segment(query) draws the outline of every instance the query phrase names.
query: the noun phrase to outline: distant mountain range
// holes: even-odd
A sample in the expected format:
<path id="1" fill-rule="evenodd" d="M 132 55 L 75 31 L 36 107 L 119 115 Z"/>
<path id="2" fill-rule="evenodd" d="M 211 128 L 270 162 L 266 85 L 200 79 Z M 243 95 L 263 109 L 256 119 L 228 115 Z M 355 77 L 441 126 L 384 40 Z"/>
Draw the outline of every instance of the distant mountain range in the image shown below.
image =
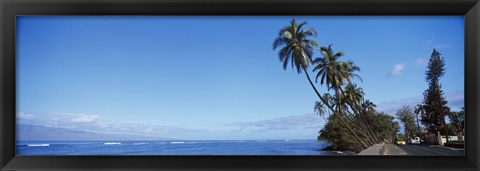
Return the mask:
<path id="1" fill-rule="evenodd" d="M 42 126 L 22 124 L 17 124 L 17 141 L 109 141 L 132 140 L 168 140 L 168 138 L 160 138 L 144 136 L 123 134 L 103 134 L 84 131 L 75 130 L 62 128 L 58 128 Z"/>

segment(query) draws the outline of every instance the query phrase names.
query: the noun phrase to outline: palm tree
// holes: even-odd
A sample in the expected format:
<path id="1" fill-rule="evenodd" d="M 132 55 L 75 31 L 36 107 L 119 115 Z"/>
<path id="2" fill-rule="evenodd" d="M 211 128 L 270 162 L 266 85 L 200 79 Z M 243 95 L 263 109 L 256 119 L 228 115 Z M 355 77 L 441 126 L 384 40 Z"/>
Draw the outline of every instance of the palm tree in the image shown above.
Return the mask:
<path id="1" fill-rule="evenodd" d="M 370 126 L 372 122 L 375 122 L 372 119 L 373 116 L 372 115 L 376 113 L 375 108 L 376 107 L 377 107 L 374 103 L 369 100 L 364 100 L 362 104 L 361 105 L 362 111 L 365 115 L 367 118 L 367 123 L 369 123 L 369 127 L 370 131 L 373 131 L 371 127 Z M 374 134 L 376 139 L 380 142 L 381 142 L 380 135 L 377 129 L 375 129 L 375 134 Z"/>
<path id="2" fill-rule="evenodd" d="M 361 87 L 357 87 L 357 85 L 350 82 L 345 86 L 345 88 L 344 95 L 350 107 L 358 117 L 358 121 L 364 130 L 367 136 L 368 135 L 372 142 L 376 143 L 380 143 L 381 141 L 378 137 L 378 132 L 375 134 L 372 127 L 370 126 L 371 122 L 369 120 L 372 118 L 368 115 L 367 111 L 363 110 L 362 105 L 360 104 L 364 99 L 364 94 L 365 94 L 362 88 Z"/>
<path id="3" fill-rule="evenodd" d="M 354 105 L 358 105 L 363 99 L 364 93 L 362 88 L 357 86 L 356 84 L 347 84 L 346 88 L 345 86 L 345 90 L 344 94 L 345 98 L 349 100 Z"/>
<path id="4" fill-rule="evenodd" d="M 279 51 L 278 55 L 281 62 L 283 62 L 283 66 L 284 70 L 287 68 L 289 60 L 291 62 L 291 66 L 296 68 L 298 74 L 299 73 L 304 72 L 311 86 L 314 90 L 317 95 L 324 104 L 332 111 L 334 111 L 333 106 L 327 102 L 320 94 L 316 88 L 311 80 L 307 71 L 308 66 L 312 63 L 313 49 L 314 47 L 318 47 L 318 44 L 313 40 L 309 37 L 316 37 L 317 33 L 314 29 L 308 29 L 304 30 L 302 27 L 308 23 L 302 21 L 299 25 L 293 18 L 289 26 L 282 28 L 279 33 L 273 44 L 273 50 L 277 49 L 278 46 L 283 46 Z M 366 149 L 368 146 L 364 143 L 361 140 L 343 119 L 344 118 L 339 117 L 343 125 L 347 127 L 347 128 Z M 335 116 L 338 114 L 334 112 Z"/>
<path id="5" fill-rule="evenodd" d="M 443 125 L 446 138 L 446 144 L 448 144 L 449 143 L 449 139 L 448 130 L 445 118 L 446 115 L 450 115 L 449 114 L 451 111 L 449 107 L 442 105 L 441 106 L 441 111 L 440 109 L 442 116 L 442 123 Z"/>
<path id="6" fill-rule="evenodd" d="M 314 67 L 313 72 L 318 71 L 315 82 L 317 82 L 320 77 L 320 85 L 326 84 L 328 90 L 334 89 L 335 93 L 337 102 L 336 109 L 332 110 L 335 114 L 340 115 L 339 117 L 341 122 L 345 122 L 345 125 L 350 132 L 355 138 L 361 144 L 366 148 L 368 147 L 353 130 L 350 126 L 346 124 L 346 123 L 341 116 L 342 112 L 341 107 L 346 105 L 345 104 L 342 93 L 340 93 L 340 88 L 344 83 L 345 79 L 350 75 L 346 74 L 354 67 L 348 65 L 348 63 L 337 60 L 344 55 L 343 52 L 338 52 L 334 53 L 330 44 L 328 47 L 321 47 L 320 50 L 323 57 L 316 58 L 313 62 L 316 66 Z"/>
<path id="7" fill-rule="evenodd" d="M 327 121 L 324 115 L 325 115 L 325 114 L 327 110 L 325 110 L 325 106 L 323 105 L 324 104 L 318 101 L 316 101 L 314 105 L 314 112 L 315 112 L 319 115 L 324 119 L 325 123 L 327 123 Z"/>
<path id="8" fill-rule="evenodd" d="M 273 44 L 273 50 L 277 49 L 279 46 L 283 46 L 280 50 L 278 54 L 279 59 L 283 64 L 283 69 L 286 70 L 289 61 L 291 61 L 291 66 L 296 68 L 298 74 L 300 74 L 303 70 L 310 84 L 318 96 L 325 105 L 326 101 L 323 99 L 311 80 L 307 71 L 306 70 L 312 62 L 313 50 L 314 47 L 319 47 L 315 40 L 309 39 L 311 37 L 316 37 L 317 34 L 315 30 L 311 28 L 306 30 L 305 31 L 302 27 L 308 23 L 302 22 L 298 25 L 295 19 L 292 19 L 289 26 L 282 28 L 279 33 Z"/>
<path id="9" fill-rule="evenodd" d="M 425 113 L 425 109 L 423 105 L 421 104 L 417 104 L 417 105 L 414 110 L 414 112 L 416 115 L 416 119 L 418 132 L 419 134 L 421 133 L 421 129 L 420 129 L 418 116 L 421 115 L 419 116 L 423 117 Z"/>
<path id="10" fill-rule="evenodd" d="M 320 85 L 326 84 L 328 90 L 333 89 L 337 92 L 335 92 L 340 99 L 342 98 L 337 91 L 339 91 L 340 87 L 344 82 L 346 74 L 346 69 L 347 64 L 342 61 L 338 61 L 338 58 L 342 57 L 345 54 L 342 52 L 338 52 L 334 53 L 331 47 L 332 45 L 327 46 L 329 47 L 321 47 L 320 50 L 322 54 L 323 58 L 321 57 L 317 58 L 312 62 L 317 65 L 314 67 L 313 72 L 318 71 L 316 77 L 316 83 L 320 77 Z"/>
<path id="11" fill-rule="evenodd" d="M 296 23 L 295 19 L 292 19 L 289 26 L 282 28 L 279 33 L 273 44 L 274 51 L 278 46 L 286 45 L 282 48 L 281 48 L 278 55 L 281 62 L 283 62 L 283 66 L 284 70 L 286 69 L 289 61 L 291 61 L 291 65 L 296 68 L 298 73 L 306 70 L 311 62 L 312 62 L 313 50 L 314 47 L 319 47 L 315 40 L 309 39 L 309 37 L 316 37 L 317 34 L 315 30 L 311 28 L 306 30 L 305 31 L 302 27 L 308 23 L 302 22 L 299 24 Z"/>
<path id="12" fill-rule="evenodd" d="M 364 94 L 363 89 L 359 87 L 355 84 L 348 83 L 345 87 L 345 91 L 343 91 L 343 94 L 345 102 L 350 106 L 350 108 L 357 117 L 352 118 L 357 122 L 357 123 L 363 130 L 365 135 L 366 135 L 370 138 L 369 140 L 372 144 L 379 143 L 376 141 L 378 140 L 373 138 L 373 134 L 370 131 L 366 123 L 365 117 L 362 113 L 360 108 L 358 108 L 359 104 L 363 99 Z"/>
<path id="13" fill-rule="evenodd" d="M 460 111 L 454 112 L 449 112 L 448 116 L 450 121 L 450 124 L 456 128 L 457 130 L 458 135 L 461 135 L 464 125 L 464 117 L 465 113 L 464 111 L 464 107 L 462 107 Z"/>
<path id="14" fill-rule="evenodd" d="M 362 102 L 362 108 L 368 112 L 373 111 L 375 111 L 375 109 L 373 108 L 377 107 L 374 103 L 369 100 L 365 100 L 363 104 Z"/>
<path id="15" fill-rule="evenodd" d="M 356 66 L 353 61 L 347 61 L 345 65 L 346 68 L 345 73 L 347 81 L 351 84 L 352 84 L 351 81 L 353 78 L 357 78 L 362 82 L 363 82 L 362 78 L 357 74 L 353 73 L 356 71 L 360 71 L 360 67 Z"/>
<path id="16" fill-rule="evenodd" d="M 439 117 L 437 118 L 442 125 L 444 130 L 444 133 L 446 137 L 446 141 L 447 145 L 449 143 L 448 134 L 448 130 L 447 125 L 445 119 L 445 115 L 448 115 L 450 111 L 450 108 L 446 106 L 445 106 L 444 102 L 440 102 L 432 101 L 430 105 L 430 108 L 434 110 L 432 110 L 428 113 L 426 114 L 430 117 L 435 118 L 435 116 Z M 440 126 L 439 125 L 435 125 L 436 132 L 441 130 L 436 126 Z M 436 112 L 440 111 L 440 115 Z"/>

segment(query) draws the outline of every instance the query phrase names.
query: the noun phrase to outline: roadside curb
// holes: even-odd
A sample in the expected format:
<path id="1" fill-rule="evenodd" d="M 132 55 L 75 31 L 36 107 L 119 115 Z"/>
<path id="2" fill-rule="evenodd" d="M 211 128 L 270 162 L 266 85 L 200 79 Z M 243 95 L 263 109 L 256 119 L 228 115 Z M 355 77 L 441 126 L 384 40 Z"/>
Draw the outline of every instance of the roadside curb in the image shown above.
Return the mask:
<path id="1" fill-rule="evenodd" d="M 363 150 L 357 154 L 355 155 L 383 155 L 385 147 L 385 143 L 381 143 L 379 144 L 375 144 L 371 146 L 366 149 Z"/>
<path id="2" fill-rule="evenodd" d="M 458 148 L 448 147 L 437 145 L 429 145 L 430 147 L 441 148 L 452 150 L 457 151 L 464 151 L 464 149 Z"/>
<path id="3" fill-rule="evenodd" d="M 403 150 L 397 146 L 393 144 L 387 144 L 386 146 L 385 144 L 383 155 L 406 155 L 409 153 L 407 153 Z"/>
<path id="4" fill-rule="evenodd" d="M 383 145 L 379 152 L 379 155 L 386 155 L 385 149 L 386 147 L 386 143 L 383 143 Z"/>

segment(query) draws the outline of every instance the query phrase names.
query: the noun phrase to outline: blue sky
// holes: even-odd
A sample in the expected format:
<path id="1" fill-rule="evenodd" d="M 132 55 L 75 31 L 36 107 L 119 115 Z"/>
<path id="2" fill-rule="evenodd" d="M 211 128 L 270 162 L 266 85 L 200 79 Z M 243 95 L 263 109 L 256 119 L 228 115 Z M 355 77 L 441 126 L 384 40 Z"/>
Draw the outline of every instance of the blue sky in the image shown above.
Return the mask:
<path id="1" fill-rule="evenodd" d="M 446 74 L 441 80 L 443 89 L 452 109 L 457 110 L 463 105 L 464 79 L 464 16 L 402 16 L 376 17 L 372 16 L 354 17 L 342 16 L 290 17 L 285 16 L 241 17 L 146 16 L 142 17 L 124 16 L 69 16 L 17 16 L 17 114 L 18 122 L 46 126 L 80 129 L 96 132 L 125 133 L 184 139 L 315 139 L 318 131 L 323 125 L 323 119 L 313 114 L 313 105 L 317 98 L 304 75 L 299 75 L 290 68 L 284 71 L 272 44 L 280 29 L 288 24 L 291 19 L 308 22 L 307 28 L 315 28 L 318 33 L 317 41 L 322 46 L 333 44 L 334 51 L 344 51 L 344 60 L 353 60 L 362 70 L 357 73 L 363 77 L 363 82 L 356 81 L 364 90 L 368 99 L 378 105 L 377 110 L 392 114 L 403 105 L 414 105 L 422 101 L 422 92 L 427 88 L 424 72 L 433 48 L 439 50 L 446 62 Z M 327 89 L 318 85 L 322 93 Z"/>

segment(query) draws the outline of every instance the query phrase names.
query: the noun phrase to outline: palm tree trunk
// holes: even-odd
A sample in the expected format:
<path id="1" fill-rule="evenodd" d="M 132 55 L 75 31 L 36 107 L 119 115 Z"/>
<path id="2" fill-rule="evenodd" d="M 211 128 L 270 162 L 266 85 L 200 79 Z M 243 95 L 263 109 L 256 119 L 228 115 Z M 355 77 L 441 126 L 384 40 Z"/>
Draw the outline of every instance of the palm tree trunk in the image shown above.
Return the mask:
<path id="1" fill-rule="evenodd" d="M 360 129 L 358 133 L 361 135 L 365 136 L 367 141 L 372 145 L 376 144 L 377 142 L 373 139 L 371 134 L 367 131 L 365 123 L 360 120 L 361 119 L 350 118 L 352 117 L 347 117 L 352 123 Z M 349 113 L 350 113 L 350 111 L 346 111 Z"/>
<path id="2" fill-rule="evenodd" d="M 352 105 L 348 100 L 347 103 L 347 104 L 351 107 L 354 114 L 359 116 L 360 118 L 358 122 L 361 123 L 362 127 L 361 125 L 362 128 L 369 138 L 370 140 L 371 138 L 374 143 L 372 144 L 380 143 L 379 138 L 376 137 L 379 135 L 375 135 L 372 130 L 365 117 L 361 115 L 361 114 L 358 110 L 359 110 L 358 106 L 355 104 Z M 339 89 L 342 94 L 344 94 L 344 92 L 342 88 Z M 354 109 L 358 109 L 356 110 Z M 351 85 L 351 82 L 350 83 Z"/>
<path id="3" fill-rule="evenodd" d="M 405 123 L 405 133 L 406 141 L 410 140 L 409 139 L 409 135 L 408 132 L 409 132 L 408 125 L 408 119 Z"/>
<path id="4" fill-rule="evenodd" d="M 360 119 L 359 123 L 360 122 L 361 123 L 364 134 L 366 134 L 367 138 L 368 136 L 367 140 L 369 140 L 372 145 L 377 144 L 379 143 L 377 139 L 375 137 L 372 132 L 369 132 L 367 127 L 368 127 L 365 122 L 364 122 Z"/>
<path id="5" fill-rule="evenodd" d="M 448 137 L 448 132 L 446 124 L 445 117 L 443 114 L 443 110 L 441 111 L 442 115 L 442 123 L 445 131 L 443 132 L 445 132 L 446 140 L 446 144 L 450 143 L 449 142 Z"/>
<path id="6" fill-rule="evenodd" d="M 380 141 L 378 137 L 378 135 L 374 134 L 370 125 L 368 121 L 367 120 L 367 116 L 366 118 L 365 113 L 360 112 L 357 105 L 356 104 L 353 106 L 357 108 L 357 113 L 361 119 L 360 119 L 363 124 L 364 124 L 366 128 L 363 129 L 367 130 L 365 131 L 369 133 L 371 138 L 376 142 L 374 143 L 380 143 Z"/>
<path id="7" fill-rule="evenodd" d="M 446 124 L 445 118 L 445 114 L 443 110 L 443 106 L 441 97 L 440 96 L 440 100 L 439 101 L 441 102 L 439 102 L 441 115 L 442 119 L 442 123 L 443 125 L 446 138 L 446 142 L 447 144 L 449 143 L 448 136 L 448 130 Z M 441 95 L 440 90 L 441 89 L 437 88 L 438 94 L 441 96 Z"/>
<path id="8" fill-rule="evenodd" d="M 366 128 L 362 128 L 366 131 L 364 132 L 369 132 L 369 138 L 372 138 L 375 143 L 380 143 L 378 136 L 379 135 L 374 134 L 371 127 L 369 123 L 366 119 L 368 119 L 364 116 L 363 116 L 361 111 L 360 110 L 360 109 L 356 103 L 353 104 L 348 101 L 347 102 L 347 103 L 352 109 L 355 115 L 357 115 L 360 117 L 360 121 L 358 122 L 363 122 Z M 344 90 L 340 87 L 340 90 L 342 94 L 344 94 Z M 351 80 L 348 80 L 349 84 L 352 84 Z"/>
<path id="9" fill-rule="evenodd" d="M 420 129 L 418 115 L 418 114 L 416 116 L 417 128 L 417 132 L 418 132 L 417 134 L 420 138 L 420 132 L 421 134 Z"/>
<path id="10" fill-rule="evenodd" d="M 354 137 L 364 148 L 368 148 L 368 147 L 360 138 L 354 131 L 345 121 L 338 113 L 334 112 L 333 112 L 339 119 L 342 123 L 349 131 Z M 311 80 L 307 71 L 304 67 L 302 67 L 309 82 L 312 87 L 317 95 L 320 99 L 331 111 L 335 111 L 331 105 L 323 98 L 322 97 L 316 88 Z"/>
<path id="11" fill-rule="evenodd" d="M 371 127 L 370 122 L 369 124 L 368 119 L 365 115 L 365 114 L 360 113 L 361 116 L 363 121 L 366 126 L 367 131 L 376 142 L 376 143 L 380 143 L 381 141 L 378 135 L 379 134 L 376 134 L 374 133 L 372 128 Z"/>
<path id="12" fill-rule="evenodd" d="M 353 118 L 353 119 L 349 117 L 350 121 L 351 121 L 357 125 L 358 127 L 362 129 L 362 131 L 360 133 L 366 137 L 367 137 L 367 139 L 371 145 L 373 145 L 377 143 L 375 139 L 373 138 L 372 134 L 367 131 L 367 126 L 364 122 L 363 123 L 361 119 L 357 119 Z M 346 111 L 349 112 L 350 114 L 350 111 Z"/>
<path id="13" fill-rule="evenodd" d="M 380 135 L 377 129 L 373 129 L 370 121 L 370 116 L 369 118 L 368 113 L 366 113 L 364 114 L 365 118 L 366 122 L 367 122 L 368 130 L 373 134 L 375 139 L 377 139 L 378 144 L 379 143 L 383 143 L 381 142 L 385 141 L 380 138 Z"/>
<path id="14" fill-rule="evenodd" d="M 364 126 L 362 126 L 361 121 L 357 119 L 355 119 L 351 116 L 347 115 L 345 115 L 345 118 L 357 127 L 362 129 L 362 131 L 357 132 L 359 133 L 363 136 L 367 137 L 371 137 L 369 134 L 368 136 L 365 130 Z M 375 143 L 371 138 L 367 138 L 368 142 L 372 145 L 376 144 Z M 350 113 L 350 111 L 346 111 L 349 113 Z"/>

